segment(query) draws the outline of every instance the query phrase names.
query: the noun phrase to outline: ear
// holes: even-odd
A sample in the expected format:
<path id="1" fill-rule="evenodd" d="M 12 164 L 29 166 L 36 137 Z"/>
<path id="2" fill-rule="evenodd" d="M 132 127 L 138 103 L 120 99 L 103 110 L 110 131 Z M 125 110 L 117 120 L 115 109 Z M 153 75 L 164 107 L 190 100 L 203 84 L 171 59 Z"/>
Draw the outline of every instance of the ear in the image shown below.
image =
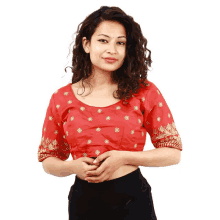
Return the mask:
<path id="1" fill-rule="evenodd" d="M 90 42 L 85 38 L 87 37 L 83 37 L 82 40 L 82 46 L 85 52 L 88 53 L 90 52 Z"/>

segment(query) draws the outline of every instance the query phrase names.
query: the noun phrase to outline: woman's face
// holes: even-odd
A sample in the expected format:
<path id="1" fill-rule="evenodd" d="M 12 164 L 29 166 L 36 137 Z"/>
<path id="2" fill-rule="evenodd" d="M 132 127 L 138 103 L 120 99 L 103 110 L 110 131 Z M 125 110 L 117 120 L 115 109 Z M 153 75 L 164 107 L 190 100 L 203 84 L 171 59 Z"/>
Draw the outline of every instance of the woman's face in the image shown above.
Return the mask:
<path id="1" fill-rule="evenodd" d="M 101 70 L 105 72 L 110 72 L 115 71 L 121 67 L 124 61 L 126 53 L 126 31 L 124 27 L 124 26 L 117 22 L 108 21 L 104 21 L 99 25 L 94 33 L 91 38 L 91 42 L 86 42 L 86 38 L 84 37 L 83 36 L 83 41 L 84 49 L 86 53 L 90 53 L 90 57 L 92 65 L 95 70 Z M 109 63 L 105 61 L 106 56 L 107 57 L 113 57 L 117 59 L 115 63 Z"/>

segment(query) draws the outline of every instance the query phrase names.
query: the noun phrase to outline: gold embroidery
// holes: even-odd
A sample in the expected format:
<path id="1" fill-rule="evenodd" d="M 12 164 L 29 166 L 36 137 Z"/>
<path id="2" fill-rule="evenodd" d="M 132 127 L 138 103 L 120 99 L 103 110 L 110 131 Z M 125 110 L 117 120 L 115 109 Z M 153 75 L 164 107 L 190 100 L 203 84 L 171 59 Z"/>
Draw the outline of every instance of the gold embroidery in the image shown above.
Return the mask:
<path id="1" fill-rule="evenodd" d="M 171 123 L 173 124 L 169 124 L 169 123 L 165 126 L 161 126 L 157 129 L 153 129 L 153 133 L 152 140 L 153 145 L 157 148 L 162 147 L 171 147 L 176 148 L 182 150 L 182 144 L 181 139 L 177 130 L 174 122 Z"/>
<path id="2" fill-rule="evenodd" d="M 134 147 L 135 149 L 137 146 L 137 144 L 135 144 Z"/>
<path id="3" fill-rule="evenodd" d="M 121 130 L 119 128 L 115 128 L 115 132 L 119 132 Z"/>
<path id="4" fill-rule="evenodd" d="M 45 141 L 45 139 L 46 138 L 42 137 L 39 149 L 38 150 L 38 160 L 41 161 L 42 161 L 48 157 L 53 156 L 57 157 L 63 160 L 65 160 L 69 157 L 70 153 L 69 151 L 70 149 L 68 144 L 67 143 L 63 143 L 64 145 L 62 147 L 65 145 L 68 147 L 62 148 L 60 149 L 60 147 L 56 139 L 54 140 L 50 140 L 48 137 Z M 59 148 L 60 150 L 58 151 Z M 53 152 L 48 152 L 51 151 Z M 67 151 L 66 153 L 64 152 Z M 60 151 L 61 150 L 63 151 Z"/>
<path id="5" fill-rule="evenodd" d="M 44 137 L 42 137 L 40 145 L 41 145 L 45 148 L 49 148 L 48 149 L 50 148 L 52 150 L 57 150 L 58 149 L 56 145 L 57 145 L 58 141 L 57 143 L 56 139 L 54 140 L 53 141 L 48 138 L 47 137 L 46 141 Z"/>
<path id="6" fill-rule="evenodd" d="M 83 111 L 85 110 L 85 107 L 80 107 L 80 110 Z"/>
<path id="7" fill-rule="evenodd" d="M 162 107 L 163 106 L 162 102 L 159 102 L 159 107 Z"/>
<path id="8" fill-rule="evenodd" d="M 106 138 L 105 143 L 109 143 L 109 139 L 108 141 Z"/>
<path id="9" fill-rule="evenodd" d="M 125 120 L 129 120 L 129 116 L 125 116 L 124 118 Z"/>
<path id="10" fill-rule="evenodd" d="M 77 129 L 78 133 L 81 133 L 83 131 L 81 130 L 83 129 L 79 128 Z"/>
<path id="11" fill-rule="evenodd" d="M 95 153 L 97 155 L 99 155 L 100 151 L 98 150 L 96 150 Z"/>

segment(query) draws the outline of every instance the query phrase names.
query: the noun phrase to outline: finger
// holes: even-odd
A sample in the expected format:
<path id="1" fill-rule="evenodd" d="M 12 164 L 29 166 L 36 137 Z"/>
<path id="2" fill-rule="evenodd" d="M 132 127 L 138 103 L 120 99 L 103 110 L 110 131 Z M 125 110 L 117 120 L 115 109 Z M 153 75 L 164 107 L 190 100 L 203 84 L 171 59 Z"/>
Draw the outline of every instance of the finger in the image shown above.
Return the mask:
<path id="1" fill-rule="evenodd" d="M 91 172 L 95 170 L 97 170 L 98 166 L 94 165 L 90 165 L 86 171 L 86 176 L 87 174 L 87 172 Z"/>
<path id="2" fill-rule="evenodd" d="M 103 162 L 100 166 L 95 169 L 88 170 L 87 173 L 87 174 L 96 176 L 100 176 L 101 174 L 102 173 L 103 173 L 106 168 L 106 164 Z"/>
<path id="3" fill-rule="evenodd" d="M 98 156 L 93 162 L 94 164 L 95 162 L 95 164 L 100 162 L 107 158 L 108 156 L 109 158 L 109 152 L 108 151 Z"/>
<path id="4" fill-rule="evenodd" d="M 97 176 L 88 177 L 85 179 L 89 182 L 97 183 L 105 181 L 105 179 L 109 178 L 105 175 L 108 175 L 103 172 L 102 174 L 96 177 Z"/>
<path id="5" fill-rule="evenodd" d="M 99 164 L 90 164 L 92 165 L 88 164 L 89 165 L 89 169 L 93 169 L 92 170 L 95 168 L 97 168 L 101 165 Z"/>
<path id="6" fill-rule="evenodd" d="M 98 166 L 102 163 L 99 162 L 97 163 L 93 163 L 94 160 L 90 162 L 87 162 L 88 165 L 98 165 Z"/>
<path id="7" fill-rule="evenodd" d="M 95 165 L 93 165 L 92 164 L 91 169 L 87 170 L 86 174 L 89 175 L 99 175 L 99 171 L 100 173 L 99 168 L 99 167 Z"/>
<path id="8" fill-rule="evenodd" d="M 93 160 L 94 162 L 94 159 L 89 157 L 85 157 L 84 159 L 84 163 L 85 162 L 89 164 L 94 165 Z"/>
<path id="9" fill-rule="evenodd" d="M 85 180 L 89 182 L 101 182 L 101 178 L 102 180 L 101 176 L 96 177 L 92 176 L 93 177 L 86 177 Z"/>
<path id="10" fill-rule="evenodd" d="M 98 183 L 99 182 L 103 182 L 104 181 L 104 177 L 103 176 L 105 175 L 102 175 L 98 176 L 94 176 L 86 177 L 86 180 L 89 182 Z"/>
<path id="11" fill-rule="evenodd" d="M 102 168 L 100 170 L 100 166 L 99 168 L 92 170 L 87 171 L 86 174 L 87 177 L 96 177 L 97 179 L 97 175 L 99 178 L 102 174 L 103 176 L 103 174 L 105 170 L 106 169 Z"/>

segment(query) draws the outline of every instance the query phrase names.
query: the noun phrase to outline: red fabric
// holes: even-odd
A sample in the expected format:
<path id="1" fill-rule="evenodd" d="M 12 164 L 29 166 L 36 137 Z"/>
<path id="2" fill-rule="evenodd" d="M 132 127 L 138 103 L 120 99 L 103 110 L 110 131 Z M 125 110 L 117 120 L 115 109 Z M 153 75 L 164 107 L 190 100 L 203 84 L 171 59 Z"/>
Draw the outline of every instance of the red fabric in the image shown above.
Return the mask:
<path id="1" fill-rule="evenodd" d="M 71 152 L 73 160 L 82 157 L 96 157 L 103 153 L 111 150 L 130 151 L 143 151 L 146 139 L 146 132 L 148 132 L 151 138 L 151 141 L 155 148 L 166 147 L 175 148 L 182 151 L 182 145 L 180 137 L 176 129 L 173 117 L 169 108 L 159 89 L 151 81 L 146 81 L 150 85 L 140 89 L 138 93 L 133 95 L 128 101 L 129 104 L 123 106 L 122 100 L 112 105 L 105 107 L 95 107 L 84 104 L 76 98 L 72 90 L 70 83 L 62 87 L 52 94 L 43 125 L 41 142 L 38 149 L 38 161 L 40 162 L 49 157 L 57 157 L 64 161 L 67 160 Z"/>

